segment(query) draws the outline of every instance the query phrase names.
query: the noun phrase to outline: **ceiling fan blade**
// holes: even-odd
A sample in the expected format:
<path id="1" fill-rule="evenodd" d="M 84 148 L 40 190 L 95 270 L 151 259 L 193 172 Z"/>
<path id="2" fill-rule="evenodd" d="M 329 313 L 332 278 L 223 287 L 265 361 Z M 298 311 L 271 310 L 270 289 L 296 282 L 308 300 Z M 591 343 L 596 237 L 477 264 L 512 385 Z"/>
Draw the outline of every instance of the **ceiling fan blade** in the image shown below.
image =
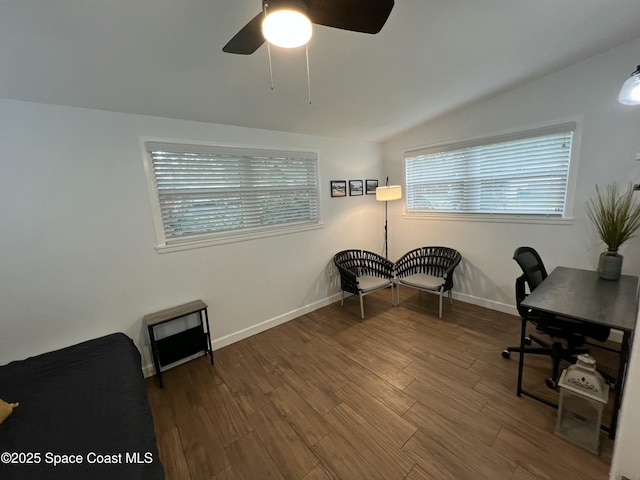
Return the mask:
<path id="1" fill-rule="evenodd" d="M 394 0 L 306 0 L 308 15 L 312 23 L 347 30 L 365 33 L 375 34 L 379 32 L 386 22 L 394 5 Z"/>
<path id="2" fill-rule="evenodd" d="M 254 53 L 265 41 L 261 28 L 264 17 L 264 13 L 261 12 L 242 28 L 223 48 L 223 52 L 228 53 L 248 55 Z"/>
<path id="3" fill-rule="evenodd" d="M 394 5 L 394 0 L 305 0 L 307 14 L 312 23 L 351 31 L 374 34 L 378 33 L 386 22 Z M 223 52 L 247 55 L 254 53 L 265 41 L 262 31 L 262 22 L 265 14 L 261 12 L 248 23 L 223 47 Z M 272 0 L 273 4 L 284 5 L 292 2 L 292 0 Z"/>

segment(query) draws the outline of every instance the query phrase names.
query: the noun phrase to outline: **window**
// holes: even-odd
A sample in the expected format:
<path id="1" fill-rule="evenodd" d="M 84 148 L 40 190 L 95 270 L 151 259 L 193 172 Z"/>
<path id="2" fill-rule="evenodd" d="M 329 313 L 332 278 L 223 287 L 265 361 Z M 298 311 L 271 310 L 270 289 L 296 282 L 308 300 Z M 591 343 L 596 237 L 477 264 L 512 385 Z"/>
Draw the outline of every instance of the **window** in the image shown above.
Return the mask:
<path id="1" fill-rule="evenodd" d="M 576 123 L 572 122 L 559 125 L 523 132 L 470 141 L 454 143 L 405 152 L 406 196 L 408 213 L 431 212 L 444 212 L 462 214 L 538 216 L 564 218 L 566 210 L 568 183 L 573 139 Z"/>
<path id="2" fill-rule="evenodd" d="M 153 194 L 156 202 L 159 243 L 160 247 L 191 242 L 212 241 L 218 243 L 276 234 L 292 229 L 308 228 L 319 225 L 319 208 L 317 172 L 317 153 L 287 151 L 147 142 L 145 146 L 147 151 L 147 170 L 153 175 Z"/>

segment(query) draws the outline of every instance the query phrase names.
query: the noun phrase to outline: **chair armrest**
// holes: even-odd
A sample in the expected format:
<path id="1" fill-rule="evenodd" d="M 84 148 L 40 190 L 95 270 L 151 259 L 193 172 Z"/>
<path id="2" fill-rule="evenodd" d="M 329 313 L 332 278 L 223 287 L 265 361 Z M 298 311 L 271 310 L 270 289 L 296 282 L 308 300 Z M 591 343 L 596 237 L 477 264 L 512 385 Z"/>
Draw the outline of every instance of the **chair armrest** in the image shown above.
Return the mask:
<path id="1" fill-rule="evenodd" d="M 444 278 L 448 278 L 453 272 L 458 265 L 460 263 L 461 259 L 458 255 L 445 271 L 444 274 Z"/>
<path id="2" fill-rule="evenodd" d="M 456 268 L 460 262 L 461 258 L 460 254 L 456 252 L 452 262 L 446 270 L 445 269 L 444 276 L 445 281 L 444 285 L 444 289 L 447 290 L 451 289 L 453 286 L 453 273 Z"/>
<path id="3" fill-rule="evenodd" d="M 341 289 L 347 292 L 355 294 L 359 294 L 359 288 L 357 280 L 357 274 L 348 268 L 344 266 L 337 262 L 334 262 L 339 271 L 341 282 Z"/>

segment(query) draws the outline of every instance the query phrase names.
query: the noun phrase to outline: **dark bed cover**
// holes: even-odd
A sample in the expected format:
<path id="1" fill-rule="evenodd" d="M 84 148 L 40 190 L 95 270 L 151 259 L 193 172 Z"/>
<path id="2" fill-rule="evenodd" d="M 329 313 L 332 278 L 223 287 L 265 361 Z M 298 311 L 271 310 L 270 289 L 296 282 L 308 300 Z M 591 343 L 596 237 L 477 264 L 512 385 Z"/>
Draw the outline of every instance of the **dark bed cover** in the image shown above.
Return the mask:
<path id="1" fill-rule="evenodd" d="M 152 418 L 146 395 L 140 364 L 140 354 L 130 338 L 120 332 L 0 367 L 0 399 L 20 404 L 0 427 L 0 480 L 60 480 L 155 480 L 164 478 L 164 472 L 158 456 Z M 74 461 L 82 463 L 54 463 Z"/>

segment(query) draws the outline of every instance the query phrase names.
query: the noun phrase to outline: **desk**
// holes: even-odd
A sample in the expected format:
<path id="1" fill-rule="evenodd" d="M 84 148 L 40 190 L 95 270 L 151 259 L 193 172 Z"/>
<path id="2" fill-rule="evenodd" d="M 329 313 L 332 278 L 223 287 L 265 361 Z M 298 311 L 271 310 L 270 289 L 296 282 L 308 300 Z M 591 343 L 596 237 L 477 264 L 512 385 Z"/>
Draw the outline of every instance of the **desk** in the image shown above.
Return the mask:
<path id="1" fill-rule="evenodd" d="M 563 267 L 558 267 L 521 303 L 524 307 L 572 318 L 577 320 L 606 326 L 622 331 L 623 336 L 611 424 L 608 429 L 610 438 L 615 438 L 617 418 L 623 391 L 631 339 L 636 324 L 638 300 L 638 277 L 634 276 L 622 275 L 619 281 L 601 280 L 596 271 L 592 271 Z M 522 390 L 522 374 L 524 355 L 520 354 L 517 395 L 524 394 L 539 400 L 541 399 Z M 526 320 L 522 320 L 521 347 L 524 347 L 524 339 L 526 335 Z"/>

